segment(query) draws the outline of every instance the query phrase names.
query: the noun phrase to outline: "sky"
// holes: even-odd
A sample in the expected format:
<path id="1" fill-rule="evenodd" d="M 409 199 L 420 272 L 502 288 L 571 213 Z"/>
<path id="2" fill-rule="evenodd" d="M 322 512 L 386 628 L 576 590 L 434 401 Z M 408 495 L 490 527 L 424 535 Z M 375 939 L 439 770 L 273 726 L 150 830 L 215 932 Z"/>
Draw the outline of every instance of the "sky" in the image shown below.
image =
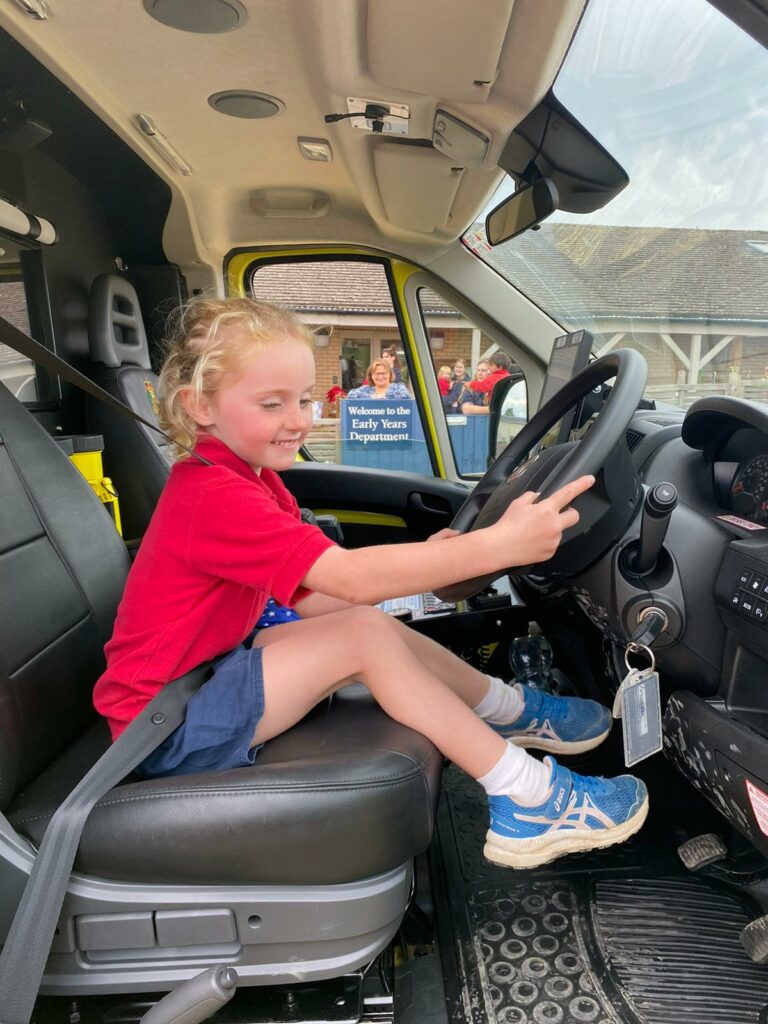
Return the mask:
<path id="1" fill-rule="evenodd" d="M 617 225 L 752 230 L 768 231 L 768 52 L 704 0 L 591 0 L 578 34 L 555 86 L 555 95 L 625 168 L 631 184 L 606 207 L 587 216 L 558 211 L 550 220 Z"/>

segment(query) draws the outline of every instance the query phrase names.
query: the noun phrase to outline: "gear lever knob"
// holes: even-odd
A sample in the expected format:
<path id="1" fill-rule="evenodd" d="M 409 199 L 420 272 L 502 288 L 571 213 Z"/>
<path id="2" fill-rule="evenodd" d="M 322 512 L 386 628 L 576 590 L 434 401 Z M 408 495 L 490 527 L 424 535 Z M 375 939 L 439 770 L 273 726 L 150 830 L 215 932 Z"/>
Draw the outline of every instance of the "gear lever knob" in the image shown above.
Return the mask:
<path id="1" fill-rule="evenodd" d="M 641 576 L 655 566 L 662 549 L 671 515 L 678 502 L 678 492 L 672 483 L 662 482 L 651 488 L 646 494 L 642 509 L 639 545 L 631 567 L 633 573 Z"/>

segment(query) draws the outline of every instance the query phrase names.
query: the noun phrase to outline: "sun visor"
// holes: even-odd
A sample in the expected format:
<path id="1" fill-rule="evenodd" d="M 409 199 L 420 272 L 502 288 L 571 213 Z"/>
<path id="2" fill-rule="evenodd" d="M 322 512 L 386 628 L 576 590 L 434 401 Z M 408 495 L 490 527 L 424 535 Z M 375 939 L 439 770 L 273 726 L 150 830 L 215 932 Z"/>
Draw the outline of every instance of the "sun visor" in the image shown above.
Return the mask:
<path id="1" fill-rule="evenodd" d="M 415 232 L 428 233 L 445 227 L 464 172 L 462 168 L 455 168 L 443 155 L 432 149 L 391 144 L 381 144 L 374 149 L 374 166 L 380 193 L 387 218 L 392 224 Z"/>
<path id="2" fill-rule="evenodd" d="M 482 0 L 480 17 L 476 3 L 448 4 L 440 0 L 368 0 L 367 35 L 368 68 L 373 79 L 381 85 L 458 102 L 478 103 L 486 100 L 495 80 L 513 6 L 515 0 Z"/>
<path id="3" fill-rule="evenodd" d="M 559 197 L 559 208 L 572 213 L 586 214 L 601 208 L 627 186 L 629 179 L 623 168 L 550 93 L 513 131 L 499 159 L 499 166 L 517 181 L 532 181 L 538 176 L 548 177 L 555 183 Z"/>

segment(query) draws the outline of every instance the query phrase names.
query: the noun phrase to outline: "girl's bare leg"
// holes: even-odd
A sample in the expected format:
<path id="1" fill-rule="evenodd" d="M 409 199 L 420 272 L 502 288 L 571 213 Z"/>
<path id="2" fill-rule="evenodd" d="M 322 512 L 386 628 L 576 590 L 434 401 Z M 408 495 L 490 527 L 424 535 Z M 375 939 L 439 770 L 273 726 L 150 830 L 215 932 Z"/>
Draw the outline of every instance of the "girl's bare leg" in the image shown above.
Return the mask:
<path id="1" fill-rule="evenodd" d="M 444 755 L 476 779 L 486 774 L 500 761 L 507 743 L 471 711 L 467 701 L 442 681 L 408 642 L 411 632 L 377 609 L 361 606 L 263 630 L 257 637 L 254 645 L 262 647 L 265 685 L 265 712 L 254 734 L 254 743 L 261 743 L 293 726 L 318 702 L 355 678 L 366 685 L 378 703 L 392 718 L 428 737 Z M 427 660 L 439 663 L 431 648 L 426 650 Z M 486 691 L 488 681 L 477 672 Z"/>
<path id="2" fill-rule="evenodd" d="M 488 677 L 430 638 L 421 634 L 393 618 L 393 625 L 414 655 L 435 675 L 471 708 L 476 708 L 488 691 Z M 347 610 L 359 607 L 323 594 L 314 593 L 297 605 L 296 611 L 304 618 L 312 618 L 340 610 Z"/>

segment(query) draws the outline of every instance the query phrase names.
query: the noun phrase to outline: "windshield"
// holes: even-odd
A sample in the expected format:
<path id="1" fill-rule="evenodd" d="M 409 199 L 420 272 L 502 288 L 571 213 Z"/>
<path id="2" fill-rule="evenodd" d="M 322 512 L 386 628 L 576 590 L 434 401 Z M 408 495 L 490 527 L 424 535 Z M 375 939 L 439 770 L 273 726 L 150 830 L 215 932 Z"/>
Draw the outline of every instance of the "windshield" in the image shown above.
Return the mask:
<path id="1" fill-rule="evenodd" d="M 649 366 L 648 396 L 685 407 L 698 397 L 715 392 L 768 400 L 768 176 L 765 165 L 768 130 L 768 52 L 703 0 L 592 0 L 554 87 L 555 96 L 622 165 L 630 177 L 630 185 L 605 207 L 587 216 L 558 211 L 539 228 L 490 250 L 480 221 L 464 236 L 465 243 L 568 330 L 589 329 L 595 337 L 593 352 L 600 356 L 615 347 L 631 347 L 642 352 Z M 509 178 L 487 209 L 514 190 Z"/>

